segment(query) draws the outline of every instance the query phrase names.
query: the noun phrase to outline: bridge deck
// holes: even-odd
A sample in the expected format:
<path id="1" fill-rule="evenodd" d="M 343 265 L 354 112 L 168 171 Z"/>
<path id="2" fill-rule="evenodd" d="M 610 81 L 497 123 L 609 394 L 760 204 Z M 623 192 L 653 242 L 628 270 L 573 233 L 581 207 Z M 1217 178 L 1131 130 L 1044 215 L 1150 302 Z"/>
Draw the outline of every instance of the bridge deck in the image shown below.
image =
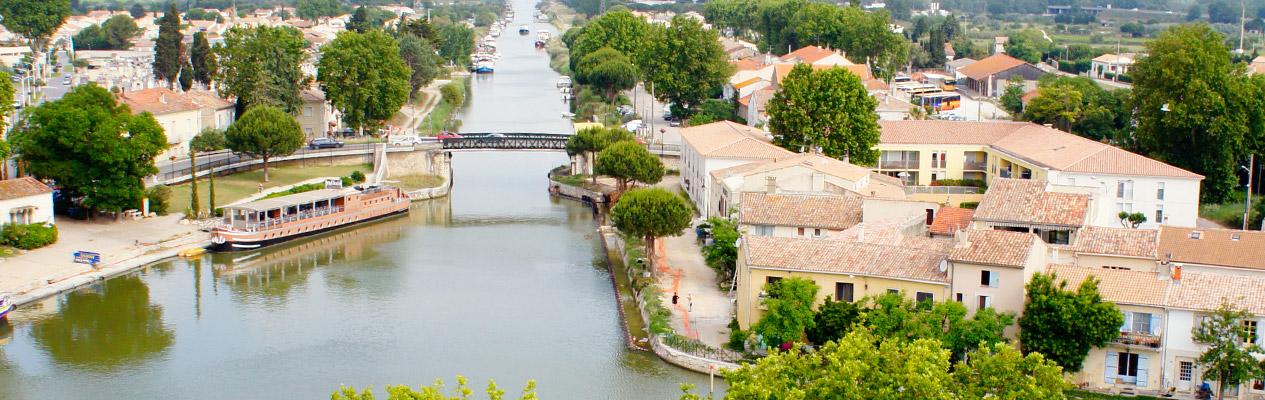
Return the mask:
<path id="1" fill-rule="evenodd" d="M 528 150 L 564 150 L 567 139 L 572 135 L 564 134 L 520 133 L 464 133 L 458 138 L 448 138 L 442 140 L 442 147 L 446 150 L 479 149 Z"/>

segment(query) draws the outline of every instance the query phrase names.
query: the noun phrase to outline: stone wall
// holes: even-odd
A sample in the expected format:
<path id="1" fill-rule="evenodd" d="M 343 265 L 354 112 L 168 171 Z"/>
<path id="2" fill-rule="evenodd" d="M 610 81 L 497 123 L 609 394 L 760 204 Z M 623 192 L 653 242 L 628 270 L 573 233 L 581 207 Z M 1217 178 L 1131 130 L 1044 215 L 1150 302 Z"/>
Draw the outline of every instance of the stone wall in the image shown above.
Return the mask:
<path id="1" fill-rule="evenodd" d="M 444 178 L 443 183 L 437 187 L 415 190 L 407 192 L 413 202 L 447 196 L 450 192 L 452 184 L 452 173 L 448 153 L 438 150 L 424 151 L 388 152 L 387 157 L 385 178 L 388 180 L 392 177 L 415 174 L 422 174 L 437 175 Z"/>

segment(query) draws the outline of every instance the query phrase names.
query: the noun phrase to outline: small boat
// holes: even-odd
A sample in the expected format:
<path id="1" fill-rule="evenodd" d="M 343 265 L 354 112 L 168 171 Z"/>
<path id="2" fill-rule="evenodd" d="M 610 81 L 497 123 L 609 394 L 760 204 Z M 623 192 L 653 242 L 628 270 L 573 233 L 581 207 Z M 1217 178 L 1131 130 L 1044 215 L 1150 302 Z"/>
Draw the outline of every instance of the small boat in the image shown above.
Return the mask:
<path id="1" fill-rule="evenodd" d="M 6 296 L 0 296 L 0 320 L 4 320 L 8 314 L 16 308 L 16 305 L 12 302 L 10 298 Z"/>
<path id="2" fill-rule="evenodd" d="M 525 24 L 520 26 L 518 31 L 520 35 L 527 35 L 530 33 L 530 29 L 527 24 L 526 26 Z"/>
<path id="3" fill-rule="evenodd" d="M 493 62 L 484 60 L 486 61 L 481 61 L 475 64 L 473 72 L 480 74 L 494 73 Z"/>
<path id="4" fill-rule="evenodd" d="M 327 184 L 327 188 L 223 207 L 224 217 L 212 230 L 212 251 L 233 251 L 252 250 L 293 239 L 408 212 L 411 202 L 409 197 L 399 188 L 388 186 L 376 186 L 345 188 L 332 184 Z"/>
<path id="5" fill-rule="evenodd" d="M 544 48 L 548 43 L 551 37 L 550 31 L 543 30 L 538 31 L 537 39 L 535 43 L 535 48 Z"/>
<path id="6" fill-rule="evenodd" d="M 572 81 L 570 77 L 565 75 L 558 78 L 556 85 L 557 88 L 564 88 L 564 87 L 568 88 L 572 86 Z"/>

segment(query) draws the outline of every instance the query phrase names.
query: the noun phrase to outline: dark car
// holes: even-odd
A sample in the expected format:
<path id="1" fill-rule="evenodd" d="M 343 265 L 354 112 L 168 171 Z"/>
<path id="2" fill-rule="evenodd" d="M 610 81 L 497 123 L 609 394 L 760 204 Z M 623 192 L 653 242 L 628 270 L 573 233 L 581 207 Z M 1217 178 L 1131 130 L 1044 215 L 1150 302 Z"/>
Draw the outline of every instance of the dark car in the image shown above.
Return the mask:
<path id="1" fill-rule="evenodd" d="M 308 147 L 314 150 L 318 149 L 333 148 L 340 148 L 344 147 L 345 143 L 331 138 L 317 138 L 309 142 Z"/>

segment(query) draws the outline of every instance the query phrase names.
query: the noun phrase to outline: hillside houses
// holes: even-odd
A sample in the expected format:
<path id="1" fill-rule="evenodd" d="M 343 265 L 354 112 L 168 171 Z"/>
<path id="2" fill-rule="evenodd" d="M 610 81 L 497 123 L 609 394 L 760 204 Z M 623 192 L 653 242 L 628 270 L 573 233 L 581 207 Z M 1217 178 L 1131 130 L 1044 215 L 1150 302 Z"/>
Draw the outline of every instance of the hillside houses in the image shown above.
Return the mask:
<path id="1" fill-rule="evenodd" d="M 732 99 L 738 103 L 738 114 L 746 120 L 749 126 L 760 126 L 767 121 L 766 105 L 796 64 L 810 64 L 814 69 L 845 68 L 860 78 L 872 95 L 879 95 L 887 90 L 887 84 L 874 76 L 867 65 L 850 62 L 842 51 L 809 45 L 777 58 L 768 55 L 762 56 L 758 54 L 740 59 L 731 58 L 731 62 L 735 67 L 735 72 L 723 87 L 723 98 Z"/>

